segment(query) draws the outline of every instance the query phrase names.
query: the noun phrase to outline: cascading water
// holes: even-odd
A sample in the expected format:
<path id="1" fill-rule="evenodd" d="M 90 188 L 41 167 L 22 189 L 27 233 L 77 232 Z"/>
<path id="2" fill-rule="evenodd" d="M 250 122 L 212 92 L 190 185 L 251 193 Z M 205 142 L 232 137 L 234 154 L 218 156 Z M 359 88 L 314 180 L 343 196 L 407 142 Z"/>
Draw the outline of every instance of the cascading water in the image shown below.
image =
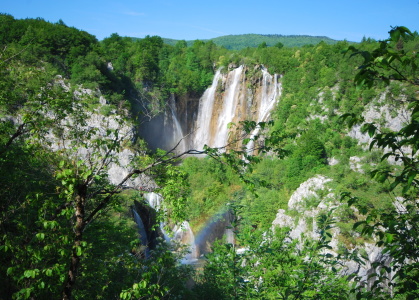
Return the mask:
<path id="1" fill-rule="evenodd" d="M 228 124 L 232 122 L 236 124 L 240 121 L 247 120 L 252 120 L 258 122 L 268 121 L 272 110 L 276 103 L 281 91 L 281 86 L 278 82 L 278 75 L 270 75 L 266 69 L 262 66 L 260 80 L 257 77 L 247 78 L 247 70 L 243 65 L 225 74 L 221 74 L 220 69 L 215 75 L 212 85 L 208 88 L 200 99 L 199 107 L 195 125 L 196 130 L 193 133 L 193 144 L 194 149 L 201 150 L 205 144 L 211 147 L 223 147 L 227 145 L 229 141 L 229 131 Z M 252 132 L 251 137 L 256 136 L 261 129 L 257 128 Z M 247 145 L 249 151 L 254 146 L 252 142 Z M 249 84 L 253 85 L 249 89 Z"/>
<path id="2" fill-rule="evenodd" d="M 196 125 L 197 129 L 194 133 L 194 147 L 200 151 L 205 144 L 211 147 L 222 147 L 226 145 L 228 141 L 228 124 L 233 121 L 235 116 L 239 97 L 238 96 L 240 88 L 240 81 L 243 71 L 243 65 L 228 74 L 226 78 L 224 78 L 219 69 L 216 73 L 211 87 L 207 89 L 202 97 L 201 97 Z M 221 79 L 226 88 L 221 101 L 216 101 L 217 95 L 217 90 Z"/>
<path id="3" fill-rule="evenodd" d="M 197 119 L 197 126 L 196 130 L 193 134 L 194 138 L 193 143 L 193 147 L 198 150 L 202 150 L 204 145 L 210 143 L 211 133 L 211 122 L 213 118 L 213 111 L 214 105 L 217 86 L 219 81 L 222 77 L 220 68 L 216 73 L 213 80 L 212 84 L 204 93 L 200 100 Z"/>
<path id="4" fill-rule="evenodd" d="M 168 151 L 172 150 L 179 142 L 178 146 L 175 150 L 176 153 L 181 153 L 181 151 L 185 151 L 187 147 L 186 141 L 183 139 L 184 135 L 181 124 L 179 121 L 178 111 L 175 97 L 173 94 L 168 100 L 167 105 L 164 109 L 164 112 L 150 119 L 147 113 L 142 114 L 140 121 L 141 123 L 137 130 L 139 134 L 147 143 L 151 149 L 155 149 L 159 148 Z"/>
<path id="5" fill-rule="evenodd" d="M 273 77 L 264 67 L 262 71 L 263 76 L 262 95 L 258 111 L 258 117 L 257 122 L 261 122 L 266 121 L 269 117 L 272 110 L 281 91 L 281 86 L 278 82 L 278 76 L 276 73 Z"/>
<path id="6" fill-rule="evenodd" d="M 148 193 L 144 193 L 144 197 L 147 201 L 150 206 L 157 211 L 161 208 L 162 197 L 159 194 L 152 192 Z"/>
<path id="7" fill-rule="evenodd" d="M 213 147 L 221 147 L 226 145 L 228 141 L 228 124 L 233 121 L 236 114 L 236 110 L 238 102 L 238 96 L 237 98 L 239 84 L 243 69 L 243 66 L 241 66 L 233 71 L 232 72 L 232 81 L 225 93 L 223 104 L 223 108 L 221 113 L 218 117 L 217 128 L 217 132 L 214 139 L 213 143 Z"/>
<path id="8" fill-rule="evenodd" d="M 160 224 L 160 229 L 164 236 L 165 241 L 170 243 L 170 242 L 174 241 L 188 247 L 188 254 L 184 258 L 183 262 L 192 262 L 197 259 L 197 254 L 195 242 L 195 237 L 191 228 L 189 222 L 185 221 L 179 226 L 175 226 L 172 230 L 172 235 L 167 234 L 163 227 L 165 227 L 163 223 Z M 145 193 L 144 196 L 150 206 L 157 211 L 163 208 L 161 205 L 163 200 L 161 195 L 153 192 L 149 193 Z"/>
<path id="9" fill-rule="evenodd" d="M 261 100 L 260 101 L 256 123 L 269 121 L 270 116 L 271 112 L 282 92 L 281 85 L 278 81 L 278 76 L 276 73 L 274 76 L 270 75 L 266 69 L 262 67 L 263 80 Z M 260 126 L 256 126 L 256 128 L 252 132 L 250 136 L 250 140 L 246 146 L 247 152 L 249 153 L 253 152 L 254 146 L 254 142 L 253 138 L 260 133 Z"/>
<path id="10" fill-rule="evenodd" d="M 180 124 L 177 115 L 176 109 L 175 98 L 173 94 L 170 98 L 169 103 L 169 107 L 171 111 L 171 112 L 173 127 L 172 148 L 176 146 L 177 146 L 175 150 L 177 153 L 181 153 L 185 152 L 187 147 L 184 139 L 184 135 Z"/>
<path id="11" fill-rule="evenodd" d="M 197 250 L 195 242 L 195 237 L 190 226 L 189 222 L 185 221 L 179 226 L 177 226 L 173 229 L 174 233 L 173 240 L 187 246 L 187 250 L 188 252 L 185 256 L 183 260 L 182 259 L 183 263 L 189 263 L 194 262 L 197 258 Z"/>
<path id="12" fill-rule="evenodd" d="M 238 124 L 240 121 L 251 120 L 256 122 L 267 121 L 280 93 L 280 86 L 277 75 L 270 75 L 263 66 L 255 66 L 252 71 L 249 67 L 241 66 L 223 74 L 221 69 L 216 72 L 211 85 L 204 93 L 200 99 L 184 96 L 177 98 L 173 95 L 168 99 L 168 105 L 164 115 L 161 115 L 139 126 L 140 134 L 153 149 L 159 148 L 170 151 L 180 140 L 176 153 L 180 153 L 189 149 L 202 150 L 206 144 L 210 147 L 224 147 L 230 141 L 228 123 Z M 259 131 L 254 131 L 253 136 L 257 135 Z"/>

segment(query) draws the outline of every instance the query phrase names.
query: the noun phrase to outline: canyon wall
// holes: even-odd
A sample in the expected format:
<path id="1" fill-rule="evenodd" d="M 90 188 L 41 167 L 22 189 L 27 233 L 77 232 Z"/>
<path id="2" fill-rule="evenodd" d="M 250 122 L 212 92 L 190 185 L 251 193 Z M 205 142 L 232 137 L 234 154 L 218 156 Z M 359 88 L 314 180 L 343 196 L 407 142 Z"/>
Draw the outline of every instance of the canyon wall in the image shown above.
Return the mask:
<path id="1" fill-rule="evenodd" d="M 248 120 L 260 122 L 269 120 L 271 111 L 277 102 L 281 92 L 281 86 L 278 75 L 270 75 L 264 67 L 259 65 L 254 67 L 241 66 L 237 67 L 230 66 L 229 70 L 220 69 L 215 74 L 211 85 L 200 98 L 187 95 L 180 97 L 170 97 L 165 113 L 152 120 L 141 125 L 140 134 L 148 143 L 152 149 L 161 148 L 169 151 L 179 143 L 176 152 L 181 152 L 188 149 L 202 150 L 205 144 L 211 147 L 224 147 L 229 141 L 229 123 L 237 124 L 241 121 Z"/>

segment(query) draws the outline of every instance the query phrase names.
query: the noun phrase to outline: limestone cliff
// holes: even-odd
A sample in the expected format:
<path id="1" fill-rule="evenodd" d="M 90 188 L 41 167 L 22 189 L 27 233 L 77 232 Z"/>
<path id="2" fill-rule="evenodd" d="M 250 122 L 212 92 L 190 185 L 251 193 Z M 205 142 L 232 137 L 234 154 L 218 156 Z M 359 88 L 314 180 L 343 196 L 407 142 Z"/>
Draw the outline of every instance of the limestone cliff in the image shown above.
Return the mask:
<path id="1" fill-rule="evenodd" d="M 246 66 L 232 67 L 227 71 L 219 70 L 215 73 L 212 84 L 200 98 L 190 95 L 169 98 L 165 113 L 150 121 L 143 123 L 140 129 L 140 133 L 152 148 L 162 148 L 169 151 L 184 137 L 179 149 L 196 149 L 201 150 L 205 144 L 214 147 L 221 147 L 229 143 L 229 123 L 237 124 L 241 121 L 250 120 L 257 122 L 268 121 L 272 110 L 277 102 L 281 93 L 280 76 L 269 74 L 265 68 L 259 65 L 251 68 Z"/>

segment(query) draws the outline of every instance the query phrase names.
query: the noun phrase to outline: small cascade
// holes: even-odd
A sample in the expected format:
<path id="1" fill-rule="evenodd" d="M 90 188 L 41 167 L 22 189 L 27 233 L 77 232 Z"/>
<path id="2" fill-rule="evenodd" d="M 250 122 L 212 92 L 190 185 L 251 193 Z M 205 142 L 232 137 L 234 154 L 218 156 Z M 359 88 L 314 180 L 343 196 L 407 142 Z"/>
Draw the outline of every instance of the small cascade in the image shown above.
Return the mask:
<path id="1" fill-rule="evenodd" d="M 184 263 L 190 263 L 196 260 L 197 258 L 197 248 L 195 242 L 195 237 L 191 228 L 189 222 L 185 221 L 179 226 L 175 226 L 174 230 L 173 228 L 174 233 L 173 240 L 179 243 L 188 247 L 188 253 L 187 253 L 182 261 Z"/>
<path id="2" fill-rule="evenodd" d="M 177 146 L 175 150 L 176 153 L 182 153 L 186 151 L 187 149 L 186 143 L 184 139 L 184 135 L 180 124 L 178 119 L 177 114 L 175 99 L 174 95 L 172 94 L 169 101 L 169 108 L 171 112 L 173 126 L 172 147 L 171 145 L 172 149 L 173 147 Z"/>
<path id="3" fill-rule="evenodd" d="M 196 237 L 193 232 L 188 221 L 184 221 L 179 225 L 175 225 L 168 234 L 164 229 L 164 224 L 160 224 L 159 236 L 164 238 L 166 242 L 175 245 L 182 245 L 187 247 L 187 253 L 181 261 L 184 264 L 194 264 L 199 262 L 199 257 L 206 253 L 211 252 L 211 247 L 217 239 L 225 239 L 226 243 L 235 244 L 235 239 L 233 229 L 231 228 L 232 216 L 230 212 L 224 210 L 212 217 Z M 137 224 L 142 246 L 145 248 L 145 257 L 149 257 L 149 251 L 153 249 L 151 242 L 153 238 L 147 231 L 146 227 L 156 223 L 157 219 L 149 220 L 146 214 L 143 220 L 137 211 L 134 207 L 133 210 L 134 219 Z M 147 202 L 142 208 L 140 212 L 144 211 L 147 207 L 154 212 L 162 209 L 162 197 L 158 193 L 150 192 L 143 195 Z M 138 202 L 135 207 L 140 207 Z"/>
<path id="4" fill-rule="evenodd" d="M 184 260 L 185 264 L 191 261 L 196 260 L 197 256 L 195 241 L 195 237 L 188 221 L 184 221 L 180 226 L 176 226 L 171 230 L 172 234 L 167 233 L 164 228 L 166 224 L 160 223 L 160 231 L 163 235 L 165 241 L 169 243 L 174 241 L 183 245 L 187 245 L 189 253 L 185 256 Z M 162 202 L 163 200 L 161 195 L 153 192 L 149 193 L 145 193 L 144 196 L 148 203 L 154 210 L 159 211 L 162 207 Z"/>
<path id="5" fill-rule="evenodd" d="M 149 192 L 151 193 L 144 193 L 143 195 L 147 202 L 150 206 L 152 208 L 157 212 L 161 209 L 162 209 L 162 202 L 163 200 L 161 195 L 157 193 L 153 192 Z M 165 227 L 165 223 L 160 223 L 159 228 L 160 226 L 160 231 L 163 236 L 163 237 L 166 242 L 170 242 L 170 238 L 164 227 Z"/>
<path id="6" fill-rule="evenodd" d="M 161 208 L 161 205 L 162 199 L 161 195 L 153 192 L 149 192 L 151 193 L 144 193 L 144 197 L 147 201 L 150 206 L 157 211 Z"/>
<path id="7" fill-rule="evenodd" d="M 137 225 L 142 247 L 144 250 L 144 254 L 147 259 L 149 256 L 148 240 L 146 230 L 143 222 L 140 216 L 137 212 L 135 208 L 132 209 L 134 219 Z"/>

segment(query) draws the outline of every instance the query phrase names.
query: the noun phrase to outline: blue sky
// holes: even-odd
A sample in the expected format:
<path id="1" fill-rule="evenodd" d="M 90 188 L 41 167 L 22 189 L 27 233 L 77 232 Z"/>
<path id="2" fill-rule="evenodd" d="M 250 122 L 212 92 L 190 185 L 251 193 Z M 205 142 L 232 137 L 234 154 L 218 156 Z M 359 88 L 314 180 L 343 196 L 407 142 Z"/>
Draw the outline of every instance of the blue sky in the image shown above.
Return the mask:
<path id="1" fill-rule="evenodd" d="M 253 1 L 245 0 L 213 0 L 209 1 L 191 0 L 124 0 L 120 1 L 104 0 L 65 1 L 61 0 L 0 0 L 0 12 L 10 14 L 18 19 L 40 17 L 51 22 L 57 22 L 60 18 L 68 25 L 89 32 L 101 40 L 115 32 L 122 36 L 143 37 L 147 35 L 156 35 L 167 38 L 190 40 L 215 38 L 223 35 L 253 33 L 265 34 L 302 35 L 320 35 L 339 40 L 360 41 L 364 35 L 378 40 L 387 38 L 391 26 L 406 26 L 413 31 L 419 31 L 419 0 L 354 0 L 350 1 L 334 0 L 300 0 L 296 1 L 272 0 Z"/>

